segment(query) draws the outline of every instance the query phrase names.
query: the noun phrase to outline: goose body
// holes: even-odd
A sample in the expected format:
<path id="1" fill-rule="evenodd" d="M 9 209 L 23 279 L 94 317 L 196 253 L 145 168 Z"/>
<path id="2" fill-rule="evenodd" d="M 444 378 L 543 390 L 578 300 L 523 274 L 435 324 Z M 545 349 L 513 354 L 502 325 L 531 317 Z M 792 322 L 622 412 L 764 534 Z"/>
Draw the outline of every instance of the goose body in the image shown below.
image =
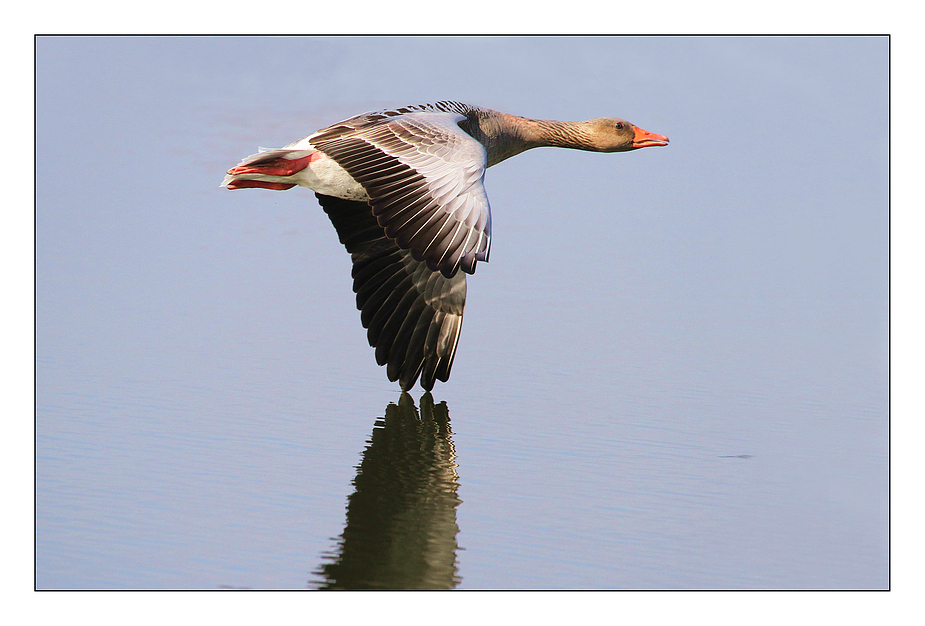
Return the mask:
<path id="1" fill-rule="evenodd" d="M 387 366 L 388 380 L 398 380 L 403 390 L 411 389 L 420 375 L 422 388 L 432 390 L 435 380 L 448 381 L 457 347 L 466 297 L 466 274 L 474 274 L 478 261 L 488 261 L 491 233 L 489 204 L 483 183 L 486 168 L 533 147 L 548 146 L 612 152 L 667 145 L 669 138 L 642 130 L 619 118 L 599 118 L 583 122 L 560 122 L 528 119 L 456 102 L 443 101 L 366 113 L 324 128 L 283 148 L 264 151 L 247 158 L 228 172 L 222 184 L 230 189 L 255 188 L 286 190 L 299 185 L 313 190 L 353 260 L 354 289 L 361 318 L 378 363 Z"/>

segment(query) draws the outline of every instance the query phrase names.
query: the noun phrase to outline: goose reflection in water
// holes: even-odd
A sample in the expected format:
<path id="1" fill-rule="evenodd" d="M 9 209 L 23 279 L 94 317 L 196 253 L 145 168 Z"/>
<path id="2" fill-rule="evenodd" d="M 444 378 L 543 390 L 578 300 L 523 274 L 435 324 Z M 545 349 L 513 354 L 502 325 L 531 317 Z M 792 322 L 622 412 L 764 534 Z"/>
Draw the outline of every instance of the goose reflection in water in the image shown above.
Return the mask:
<path id="1" fill-rule="evenodd" d="M 310 585 L 319 589 L 451 589 L 461 582 L 457 572 L 457 537 L 456 508 L 460 503 L 455 458 L 446 402 L 435 404 L 430 393 L 425 393 L 420 400 L 420 416 L 410 395 L 403 392 L 397 404 L 389 403 L 384 418 L 376 422 L 369 445 L 365 451 L 354 482 L 355 490 L 348 500 L 346 525 L 333 554 L 325 555 L 320 569 L 314 573 L 319 579 Z"/>

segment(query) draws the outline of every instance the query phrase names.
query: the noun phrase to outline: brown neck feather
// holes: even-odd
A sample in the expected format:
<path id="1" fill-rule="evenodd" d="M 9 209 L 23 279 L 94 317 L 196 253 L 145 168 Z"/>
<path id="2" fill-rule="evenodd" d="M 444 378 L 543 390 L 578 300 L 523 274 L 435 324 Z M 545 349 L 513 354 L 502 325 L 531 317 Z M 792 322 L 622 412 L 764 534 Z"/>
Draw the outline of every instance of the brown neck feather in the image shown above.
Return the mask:
<path id="1" fill-rule="evenodd" d="M 565 122 L 524 118 L 496 112 L 492 114 L 480 120 L 479 125 L 483 135 L 480 139 L 488 152 L 488 162 L 489 166 L 516 155 L 528 149 L 539 147 L 558 147 L 591 150 L 595 150 L 582 122 Z"/>

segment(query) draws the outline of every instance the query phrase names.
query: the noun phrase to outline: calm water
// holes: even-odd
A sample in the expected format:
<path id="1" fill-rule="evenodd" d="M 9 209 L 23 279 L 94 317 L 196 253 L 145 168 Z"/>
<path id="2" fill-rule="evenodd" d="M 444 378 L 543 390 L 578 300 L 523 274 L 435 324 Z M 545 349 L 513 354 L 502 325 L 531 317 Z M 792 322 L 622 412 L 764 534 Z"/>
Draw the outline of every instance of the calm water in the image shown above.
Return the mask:
<path id="1" fill-rule="evenodd" d="M 37 146 L 66 145 L 73 155 L 66 174 L 42 183 L 36 190 L 36 584 L 39 589 L 396 588 L 519 589 L 884 588 L 888 587 L 888 179 L 886 134 L 863 152 L 834 130 L 860 115 L 874 128 L 888 125 L 886 39 L 583 38 L 567 39 L 304 39 L 39 39 L 37 49 Z M 221 174 L 259 146 L 284 145 L 334 121 L 374 107 L 452 97 L 526 116 L 570 119 L 617 114 L 672 139 L 669 147 L 613 156 L 551 149 L 528 152 L 489 170 L 486 185 L 493 209 L 493 257 L 470 281 L 466 318 L 452 378 L 429 393 L 401 394 L 376 365 L 355 309 L 349 258 L 310 191 L 220 190 Z M 476 48 L 503 60 L 493 78 L 442 71 Z M 369 54 L 426 56 L 419 72 L 387 76 L 363 61 Z M 781 120 L 822 133 L 829 141 L 795 147 Z M 301 82 L 284 61 L 312 54 L 317 69 Z M 567 87 L 545 90 L 544 75 L 559 71 Z M 647 88 L 613 90 L 631 78 Z M 260 55 L 239 54 L 260 41 Z"/>

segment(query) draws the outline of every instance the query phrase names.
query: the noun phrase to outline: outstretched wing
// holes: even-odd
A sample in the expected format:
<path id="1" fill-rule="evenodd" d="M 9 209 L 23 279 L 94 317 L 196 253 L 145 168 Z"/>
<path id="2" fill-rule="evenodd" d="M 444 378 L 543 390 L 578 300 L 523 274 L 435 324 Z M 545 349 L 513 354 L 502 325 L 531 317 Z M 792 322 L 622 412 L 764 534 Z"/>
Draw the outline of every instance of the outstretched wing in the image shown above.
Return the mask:
<path id="1" fill-rule="evenodd" d="M 386 365 L 389 381 L 399 380 L 402 390 L 410 390 L 420 375 L 422 388 L 431 391 L 436 379 L 446 382 L 449 378 L 461 330 L 466 294 L 466 274 L 460 273 L 447 277 L 418 260 L 387 237 L 366 202 L 350 201 L 315 193 L 319 202 L 332 221 L 340 239 L 352 256 L 354 285 L 363 326 L 368 329 L 368 341 L 374 348 L 378 365 Z"/>
<path id="2" fill-rule="evenodd" d="M 447 277 L 453 277 L 459 268 L 474 274 L 477 261 L 487 261 L 490 247 L 490 216 L 488 200 L 483 187 L 483 177 L 487 164 L 485 147 L 457 125 L 467 117 L 453 112 L 415 111 L 370 123 L 349 120 L 323 130 L 310 138 L 311 145 L 324 152 L 364 187 L 378 224 L 401 248 L 410 250 L 412 258 Z"/>

